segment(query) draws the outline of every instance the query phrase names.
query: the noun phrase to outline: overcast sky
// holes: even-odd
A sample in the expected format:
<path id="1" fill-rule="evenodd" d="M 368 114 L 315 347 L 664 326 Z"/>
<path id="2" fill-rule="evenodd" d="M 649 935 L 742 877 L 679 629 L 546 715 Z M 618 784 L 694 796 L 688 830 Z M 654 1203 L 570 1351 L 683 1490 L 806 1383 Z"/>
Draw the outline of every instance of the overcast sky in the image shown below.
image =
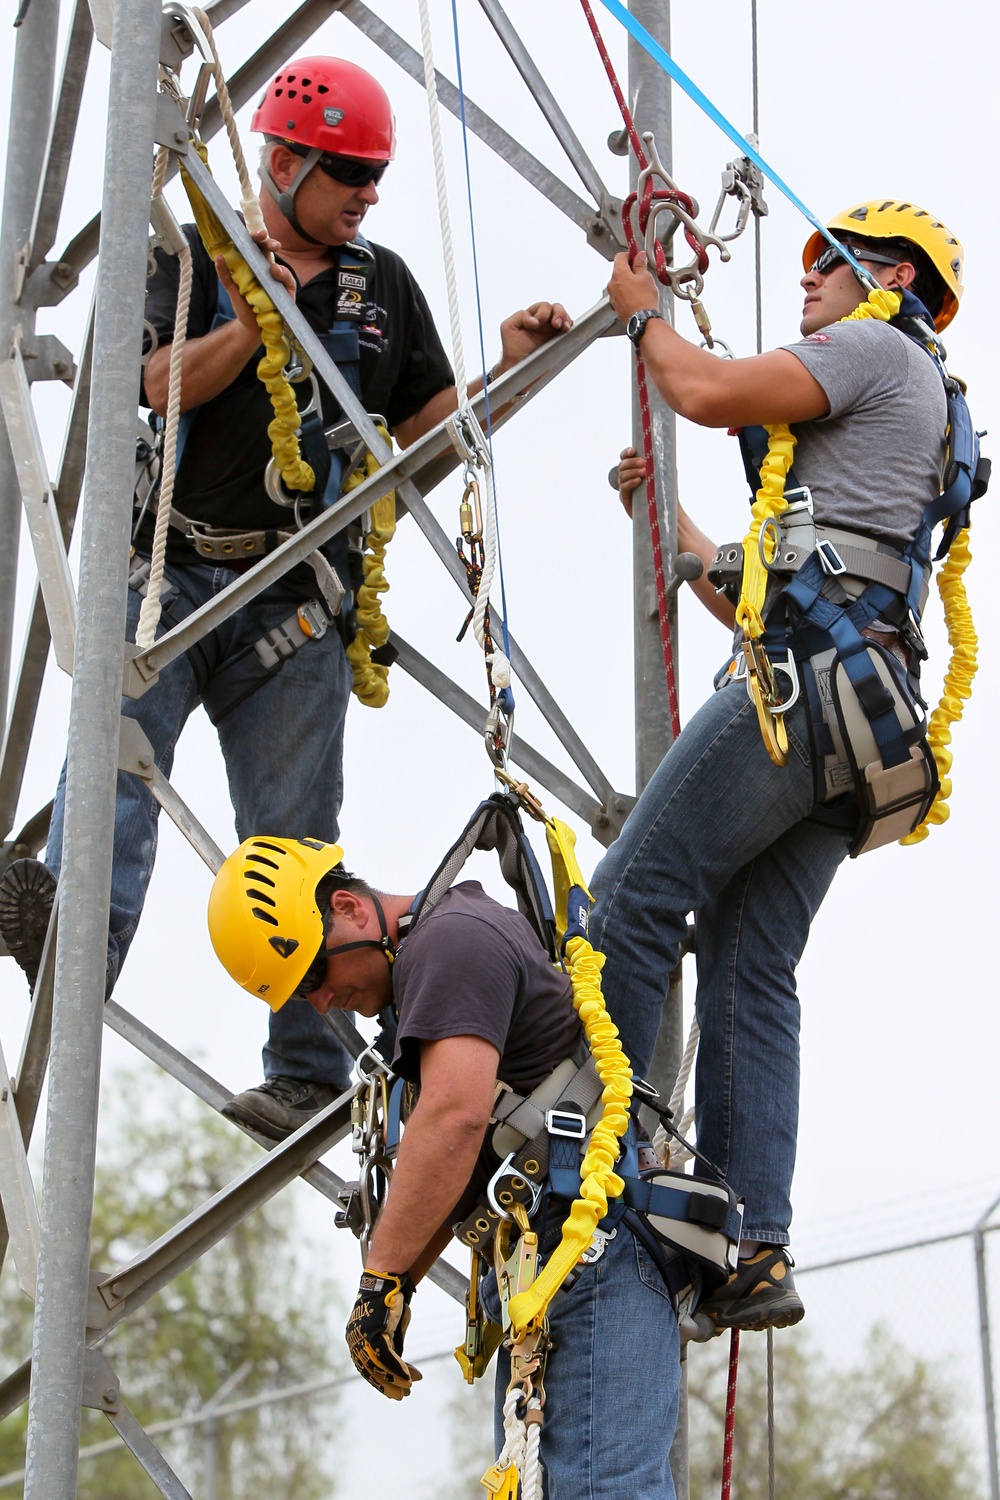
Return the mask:
<path id="1" fill-rule="evenodd" d="M 946 1212 L 966 1223 L 998 1193 L 997 986 L 993 949 L 998 673 L 991 612 L 999 530 L 992 496 L 977 508 L 969 589 L 983 656 L 971 704 L 956 734 L 952 819 L 916 849 L 887 848 L 843 869 L 823 909 L 799 972 L 803 1017 L 802 1115 L 793 1236 L 816 1259 L 829 1246 L 905 1237 Z M 871 196 L 906 197 L 939 215 L 965 244 L 967 296 L 946 341 L 952 370 L 966 379 L 976 427 L 995 427 L 998 387 L 995 367 L 997 203 L 992 174 L 996 9 L 983 1 L 899 6 L 875 0 L 860 11 L 760 0 L 761 152 L 820 217 Z M 619 789 L 633 791 L 630 528 L 605 480 L 629 429 L 629 347 L 620 338 L 597 345 L 507 427 L 497 443 L 498 486 L 510 625 Z M 347 730 L 342 840 L 350 863 L 392 890 L 416 890 L 493 781 L 481 742 L 396 670 L 389 707 L 377 713 L 352 704 Z M 258 1080 L 266 1014 L 228 980 L 211 954 L 204 919 L 210 874 L 166 820 L 148 906 L 116 997 L 235 1090 Z M 540 297 L 559 297 L 576 314 L 598 301 L 608 266 L 571 223 L 474 138 L 470 148 L 488 362 L 498 355 L 501 316 Z M 447 308 L 423 91 L 340 16 L 324 24 L 306 51 L 342 53 L 382 78 L 396 109 L 400 149 L 364 231 L 403 254 L 428 295 L 447 346 Z M 511 0 L 508 9 L 612 192 L 625 191 L 625 164 L 604 143 L 620 120 L 576 0 Z M 400 632 L 485 702 L 481 663 L 471 639 L 455 644 L 465 605 L 410 522 L 389 550 L 387 615 Z M 750 7 L 746 0 L 673 4 L 673 51 L 679 62 L 742 130 L 751 128 Z M 576 189 L 576 178 L 476 5 L 459 3 L 467 92 Z M 679 424 L 680 495 L 707 532 L 721 542 L 744 533 L 747 495 L 735 442 Z M 772 188 L 763 234 L 764 342 L 768 348 L 796 338 L 805 220 Z M 222 760 L 210 724 L 197 712 L 179 745 L 174 783 L 227 852 L 235 841 Z M 99 206 L 102 146 L 107 110 L 107 53 L 95 50 L 57 251 Z M 674 96 L 674 176 L 710 212 L 732 146 L 685 98 Z M 740 355 L 754 352 L 753 247 L 747 236 L 724 267 L 714 257 L 703 297 L 717 332 Z M 50 797 L 65 744 L 69 683 L 50 665 L 19 821 Z M 702 702 L 728 643 L 723 629 L 686 596 L 681 602 L 680 691 L 685 719 Z M 449 184 L 460 266 L 466 360 L 474 371 L 478 346 L 459 129 L 445 116 Z M 224 63 L 231 73 L 292 5 L 253 0 L 217 34 Z M 0 1035 L 13 1068 L 27 1006 L 21 973 L 10 963 L 0 969 Z M 458 1336 L 459 1314 L 428 1293 L 414 1326 L 414 1347 L 441 1348 Z M 39 318 L 76 351 L 92 279 Z M 65 393 L 35 388 L 50 464 L 58 463 Z M 521 691 L 516 727 L 561 765 L 566 761 Z M 936 694 L 946 658 L 936 592 L 927 610 L 933 654 L 924 682 Z M 455 77 L 449 6 L 433 0 L 437 66 Z M 418 46 L 416 5 L 382 0 L 376 12 Z M 445 530 L 455 532 L 461 482 L 453 479 L 431 497 Z M 237 197 L 222 136 L 211 144 L 212 169 Z M 624 43 L 618 24 L 598 6 L 600 24 L 623 71 Z M 346 1287 L 357 1273 L 356 1251 L 337 1239 Z M 23 537 L 19 620 L 33 572 Z M 581 828 L 582 866 L 591 870 L 601 850 Z M 108 1077 L 128 1051 L 108 1034 Z M 2 45 L 5 82 L 13 61 L 9 30 Z M 695 332 L 682 306 L 679 331 Z M 178 184 L 168 194 L 182 214 Z"/>

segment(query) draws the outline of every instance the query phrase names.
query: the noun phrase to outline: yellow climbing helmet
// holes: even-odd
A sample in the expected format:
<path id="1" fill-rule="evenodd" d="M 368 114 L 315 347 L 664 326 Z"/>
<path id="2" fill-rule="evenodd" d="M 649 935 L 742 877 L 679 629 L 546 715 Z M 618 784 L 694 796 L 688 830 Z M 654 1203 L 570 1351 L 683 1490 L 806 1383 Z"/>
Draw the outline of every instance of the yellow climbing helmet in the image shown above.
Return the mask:
<path id="1" fill-rule="evenodd" d="M 316 887 L 321 878 L 341 862 L 344 854 L 339 846 L 317 840 L 258 837 L 245 840 L 225 861 L 215 879 L 209 899 L 208 914 L 209 934 L 217 957 L 237 983 L 277 1011 L 295 993 L 325 941 L 324 921 L 316 903 Z"/>
<path id="2" fill-rule="evenodd" d="M 860 203 L 842 212 L 829 221 L 827 227 L 835 234 L 854 234 L 869 239 L 905 239 L 923 250 L 941 279 L 944 289 L 943 303 L 934 320 L 937 330 L 941 331 L 954 319 L 964 289 L 962 279 L 964 256 L 963 247 L 946 226 L 916 204 L 893 200 L 873 200 Z M 817 230 L 807 241 L 803 251 L 803 267 L 808 270 L 826 247 L 825 237 Z"/>

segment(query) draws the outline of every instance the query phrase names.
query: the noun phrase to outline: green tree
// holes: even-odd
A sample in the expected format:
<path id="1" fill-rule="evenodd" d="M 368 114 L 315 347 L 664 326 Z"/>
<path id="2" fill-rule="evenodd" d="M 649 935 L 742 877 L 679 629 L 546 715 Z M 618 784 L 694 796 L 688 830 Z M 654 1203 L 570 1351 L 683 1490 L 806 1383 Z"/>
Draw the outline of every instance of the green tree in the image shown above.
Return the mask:
<path id="1" fill-rule="evenodd" d="M 958 1397 L 945 1375 L 909 1351 L 878 1325 L 870 1333 L 857 1366 L 846 1371 L 833 1369 L 803 1331 L 776 1334 L 774 1341 L 775 1389 L 775 1491 L 777 1500 L 982 1500 L 981 1480 L 969 1455 L 969 1437 L 959 1418 Z M 694 1345 L 689 1350 L 690 1465 L 692 1498 L 713 1495 L 720 1486 L 729 1341 L 726 1336 L 706 1346 Z M 733 1500 L 767 1500 L 768 1485 L 765 1339 L 745 1335 L 741 1345 L 733 1476 Z"/>
<path id="2" fill-rule="evenodd" d="M 305 1262 L 290 1189 L 250 1217 L 122 1325 L 101 1346 L 121 1380 L 123 1398 L 142 1424 L 194 1412 L 241 1366 L 250 1366 L 234 1396 L 247 1396 L 343 1371 L 342 1340 L 328 1327 L 328 1312 L 339 1307 L 332 1285 Z M 145 1067 L 141 1073 L 114 1076 L 117 1103 L 102 1122 L 92 1242 L 92 1265 L 103 1270 L 125 1262 L 237 1176 L 260 1152 L 243 1135 L 187 1095 L 179 1103 L 175 1086 L 159 1086 Z M 263 1492 L 279 1500 L 324 1500 L 335 1492 L 316 1433 L 330 1425 L 334 1393 L 328 1392 L 219 1419 L 217 1426 L 217 1500 L 246 1500 Z M 124 1449 L 81 1462 L 78 1500 L 155 1500 L 158 1490 Z M 0 1284 L 0 1334 L 5 1372 L 30 1353 L 31 1304 L 19 1291 L 10 1264 Z M 204 1493 L 205 1438 L 201 1428 L 186 1428 L 156 1440 L 191 1492 Z M 25 1409 L 0 1424 L 0 1475 L 24 1466 Z M 82 1447 L 115 1436 L 104 1416 L 88 1410 L 83 1416 Z"/>

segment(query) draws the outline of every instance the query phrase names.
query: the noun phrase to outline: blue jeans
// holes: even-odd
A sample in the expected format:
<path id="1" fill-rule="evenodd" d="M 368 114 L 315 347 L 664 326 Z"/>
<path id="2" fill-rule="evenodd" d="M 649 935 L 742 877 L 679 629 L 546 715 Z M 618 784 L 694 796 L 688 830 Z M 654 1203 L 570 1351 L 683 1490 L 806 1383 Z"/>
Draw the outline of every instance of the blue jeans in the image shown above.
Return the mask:
<path id="1" fill-rule="evenodd" d="M 603 991 L 637 1076 L 649 1070 L 670 972 L 676 966 L 689 912 L 697 913 L 698 1015 L 701 1033 L 696 1076 L 697 1145 L 746 1201 L 744 1236 L 785 1245 L 791 1219 L 790 1191 L 795 1159 L 799 1079 L 799 1012 L 794 975 L 816 913 L 849 846 L 846 833 L 805 820 L 814 806 L 813 772 L 805 705 L 801 700 L 787 715 L 790 746 L 788 765 L 775 768 L 764 749 L 754 708 L 742 683 L 729 683 L 700 709 L 668 752 L 593 878 L 592 942 L 607 955 Z"/>
<path id="2" fill-rule="evenodd" d="M 336 841 L 343 786 L 342 764 L 344 723 L 351 692 L 351 671 L 339 636 L 332 626 L 322 638 L 311 640 L 283 664 L 276 674 L 222 717 L 217 723 L 240 840 L 257 833 Z M 158 805 L 140 777 L 118 773 L 107 965 L 107 994 L 111 994 L 140 918 L 156 854 Z M 350 1074 L 350 1057 L 317 1013 L 305 1002 L 291 1002 L 271 1016 L 270 1040 L 264 1051 L 265 1076 L 285 1075 L 346 1088 Z M 187 654 L 169 664 L 142 698 L 122 700 L 122 714 L 139 722 L 153 749 L 158 768 L 169 777 L 177 738 L 199 700 L 199 685 Z M 219 669 L 295 612 L 296 597 L 278 583 L 221 624 L 206 645 L 211 666 Z M 168 567 L 166 578 L 182 595 L 177 613 L 186 615 L 233 584 L 237 576 L 232 570 L 201 561 L 186 567 Z M 61 864 L 65 779 L 65 764 L 57 790 L 46 854 L 48 866 L 57 874 Z M 127 638 L 133 640 L 142 600 L 130 589 L 127 604 Z M 162 618 L 158 636 L 171 627 Z"/>
<path id="3" fill-rule="evenodd" d="M 649 1254 L 622 1224 L 599 1262 L 584 1270 L 576 1284 L 557 1298 L 550 1311 L 550 1329 L 554 1344 L 544 1379 L 546 1398 L 540 1446 L 546 1500 L 674 1500 L 675 1491 L 668 1458 L 677 1418 L 680 1372 L 679 1339 L 675 1314 L 664 1282 Z M 508 1353 L 502 1346 L 497 1355 L 495 1422 L 496 1453 L 503 1447 L 503 1404 L 510 1376 Z M 484 1285 L 484 1307 L 495 1321 L 500 1317 L 493 1278 Z"/>

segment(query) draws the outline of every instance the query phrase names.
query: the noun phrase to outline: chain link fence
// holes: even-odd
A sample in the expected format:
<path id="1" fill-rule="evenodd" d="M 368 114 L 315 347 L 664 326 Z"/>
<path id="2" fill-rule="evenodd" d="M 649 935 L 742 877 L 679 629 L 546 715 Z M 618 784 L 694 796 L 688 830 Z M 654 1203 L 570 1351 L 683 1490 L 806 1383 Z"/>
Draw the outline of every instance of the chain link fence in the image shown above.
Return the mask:
<path id="1" fill-rule="evenodd" d="M 803 1253 L 794 1275 L 808 1312 L 803 1325 L 773 1335 L 773 1422 L 768 1419 L 767 1341 L 764 1335 L 742 1336 L 733 1486 L 733 1500 L 977 1500 L 999 1500 L 993 1373 L 1000 1304 L 1000 1223 L 992 1223 L 1000 1199 L 962 1228 L 916 1235 L 902 1243 L 851 1253 L 831 1253 L 825 1236 L 810 1237 L 828 1253 Z M 722 1338 L 688 1349 L 690 1489 L 692 1500 L 719 1493 L 722 1462 L 722 1425 L 729 1340 Z"/>

